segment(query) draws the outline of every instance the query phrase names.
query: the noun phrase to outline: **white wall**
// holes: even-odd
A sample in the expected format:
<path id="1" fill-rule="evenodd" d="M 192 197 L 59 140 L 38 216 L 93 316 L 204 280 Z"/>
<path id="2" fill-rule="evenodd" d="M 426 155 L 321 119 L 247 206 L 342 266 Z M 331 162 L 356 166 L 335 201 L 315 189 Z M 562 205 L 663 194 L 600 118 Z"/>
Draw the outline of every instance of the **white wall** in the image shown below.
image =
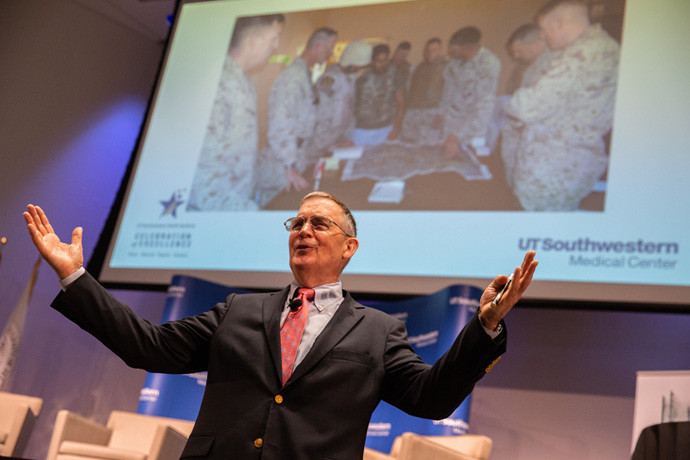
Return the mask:
<path id="1" fill-rule="evenodd" d="M 491 460 L 559 460 L 563 459 L 596 460 L 610 460 L 627 458 L 630 452 L 631 424 L 633 413 L 633 398 L 572 393 L 520 390 L 482 386 L 473 393 L 470 421 L 473 432 L 484 434 L 492 438 L 494 442 Z"/>

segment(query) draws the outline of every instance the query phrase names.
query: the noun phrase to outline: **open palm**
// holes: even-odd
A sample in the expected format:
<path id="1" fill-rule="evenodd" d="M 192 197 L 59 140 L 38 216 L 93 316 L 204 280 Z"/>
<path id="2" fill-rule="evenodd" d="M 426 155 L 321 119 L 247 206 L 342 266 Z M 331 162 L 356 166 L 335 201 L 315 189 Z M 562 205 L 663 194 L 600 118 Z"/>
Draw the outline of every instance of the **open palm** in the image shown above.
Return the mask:
<path id="1" fill-rule="evenodd" d="M 42 256 L 56 272 L 61 279 L 66 277 L 78 269 L 83 265 L 82 232 L 82 228 L 78 227 L 73 230 L 71 244 L 62 243 L 55 233 L 47 217 L 41 208 L 37 206 L 27 205 L 28 212 L 23 213 L 27 226 L 28 231 L 34 244 Z"/>
<path id="2" fill-rule="evenodd" d="M 503 286 L 507 281 L 508 277 L 504 275 L 500 275 L 494 279 L 484 292 L 480 300 L 480 318 L 486 327 L 493 329 L 518 301 L 531 282 L 534 273 L 539 262 L 534 259 L 535 255 L 535 251 L 528 251 L 523 260 L 522 265 L 514 270 L 512 283 L 498 305 L 492 307 L 491 302 L 496 296 Z"/>

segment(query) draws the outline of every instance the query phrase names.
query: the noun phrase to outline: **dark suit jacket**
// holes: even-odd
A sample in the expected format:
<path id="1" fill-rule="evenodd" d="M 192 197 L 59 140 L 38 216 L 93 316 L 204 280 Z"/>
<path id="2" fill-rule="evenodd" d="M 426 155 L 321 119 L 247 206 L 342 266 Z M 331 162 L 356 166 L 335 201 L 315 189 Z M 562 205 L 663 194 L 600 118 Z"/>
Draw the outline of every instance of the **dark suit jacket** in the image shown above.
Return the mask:
<path id="1" fill-rule="evenodd" d="M 652 425 L 643 429 L 638 438 L 631 460 L 690 460 L 690 421 L 684 422 L 669 422 Z"/>
<path id="2" fill-rule="evenodd" d="M 403 323 L 380 311 L 360 305 L 346 293 L 344 302 L 285 385 L 281 384 L 279 318 L 289 289 L 269 294 L 233 295 L 201 315 L 156 326 L 138 317 L 127 307 L 116 300 L 89 275 L 85 274 L 57 296 L 52 306 L 98 339 L 131 366 L 158 373 L 187 373 L 208 371 L 207 385 L 198 417 L 182 458 L 296 460 L 327 459 L 361 460 L 370 416 L 381 399 L 412 415 L 439 420 L 450 415 L 470 392 L 494 360 L 505 351 L 505 336 L 494 342 L 483 330 L 476 315 L 461 332 L 454 344 L 433 366 L 424 363 L 411 349 Z"/>

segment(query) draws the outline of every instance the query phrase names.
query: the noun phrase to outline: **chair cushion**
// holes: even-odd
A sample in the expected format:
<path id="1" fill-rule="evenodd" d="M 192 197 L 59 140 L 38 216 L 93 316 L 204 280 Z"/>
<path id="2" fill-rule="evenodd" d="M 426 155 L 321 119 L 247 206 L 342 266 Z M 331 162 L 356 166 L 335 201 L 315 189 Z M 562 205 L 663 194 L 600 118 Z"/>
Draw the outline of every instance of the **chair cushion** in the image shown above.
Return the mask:
<path id="1" fill-rule="evenodd" d="M 4 444 L 6 442 L 8 435 L 8 433 L 6 432 L 0 432 L 0 444 Z"/>
<path id="2" fill-rule="evenodd" d="M 145 453 L 119 448 L 115 448 L 106 446 L 70 441 L 65 441 L 61 443 L 58 453 L 58 456 L 66 455 L 71 456 L 98 458 L 112 460 L 146 460 L 147 454 Z"/>

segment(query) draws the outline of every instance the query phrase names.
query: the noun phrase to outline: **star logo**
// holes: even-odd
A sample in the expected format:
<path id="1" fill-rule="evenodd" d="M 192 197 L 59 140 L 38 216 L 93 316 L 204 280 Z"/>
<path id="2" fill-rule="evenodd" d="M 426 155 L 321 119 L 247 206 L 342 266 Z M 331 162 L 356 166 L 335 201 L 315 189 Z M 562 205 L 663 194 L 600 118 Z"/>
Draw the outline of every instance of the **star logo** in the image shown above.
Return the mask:
<path id="1" fill-rule="evenodd" d="M 162 212 L 160 217 L 171 215 L 176 218 L 176 211 L 179 206 L 185 202 L 181 200 L 182 196 L 181 191 L 173 191 L 173 192 L 169 200 L 165 201 L 160 201 L 164 208 Z"/>

